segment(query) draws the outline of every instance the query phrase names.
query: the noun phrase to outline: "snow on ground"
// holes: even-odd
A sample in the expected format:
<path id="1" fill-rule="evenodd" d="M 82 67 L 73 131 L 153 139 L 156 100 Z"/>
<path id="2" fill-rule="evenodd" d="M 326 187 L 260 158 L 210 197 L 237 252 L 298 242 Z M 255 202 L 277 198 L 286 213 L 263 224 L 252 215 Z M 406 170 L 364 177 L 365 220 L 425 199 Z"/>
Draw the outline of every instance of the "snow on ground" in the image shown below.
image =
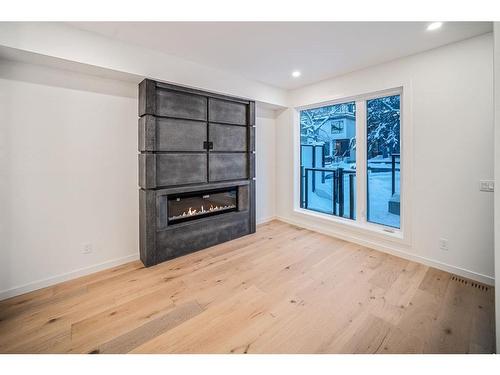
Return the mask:
<path id="1" fill-rule="evenodd" d="M 389 226 L 399 228 L 400 226 L 400 215 L 391 214 L 388 210 L 388 203 L 391 197 L 391 179 L 392 181 L 391 172 L 381 172 L 379 173 L 369 173 L 368 178 L 369 197 L 368 220 L 369 221 Z M 399 172 L 396 172 L 396 192 L 399 192 L 400 183 Z"/>

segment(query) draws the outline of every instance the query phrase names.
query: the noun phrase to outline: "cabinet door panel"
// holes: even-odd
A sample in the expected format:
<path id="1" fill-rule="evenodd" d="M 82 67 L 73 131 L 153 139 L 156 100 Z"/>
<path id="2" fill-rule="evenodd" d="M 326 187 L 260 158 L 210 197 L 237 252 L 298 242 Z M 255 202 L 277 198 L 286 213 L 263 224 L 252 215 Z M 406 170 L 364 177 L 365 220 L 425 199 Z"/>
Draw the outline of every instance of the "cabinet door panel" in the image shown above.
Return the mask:
<path id="1" fill-rule="evenodd" d="M 248 153 L 222 153 L 224 154 L 211 153 L 209 156 L 209 179 L 211 182 L 215 181 L 219 181 L 240 179 L 244 179 L 248 178 Z"/>
<path id="2" fill-rule="evenodd" d="M 191 94 L 166 90 L 159 90 L 157 93 L 157 112 L 159 116 L 163 116 L 196 120 L 207 120 L 207 98 L 202 96 Z"/>
<path id="3" fill-rule="evenodd" d="M 213 144 L 213 151 L 247 151 L 247 127 L 229 125 L 213 124 L 209 124 L 209 139 Z"/>
<path id="4" fill-rule="evenodd" d="M 207 182 L 207 156 L 205 153 L 201 154 L 189 154 L 173 153 L 171 154 L 157 154 L 156 167 L 156 176 L 157 186 L 166 186 L 196 183 L 203 183 Z"/>
<path id="5" fill-rule="evenodd" d="M 217 99 L 209 98 L 209 121 L 239 125 L 247 125 L 247 105 L 242 103 L 228 101 Z"/>
<path id="6" fill-rule="evenodd" d="M 206 140 L 207 124 L 203 122 L 184 120 L 157 118 L 157 151 L 204 151 L 203 144 Z"/>

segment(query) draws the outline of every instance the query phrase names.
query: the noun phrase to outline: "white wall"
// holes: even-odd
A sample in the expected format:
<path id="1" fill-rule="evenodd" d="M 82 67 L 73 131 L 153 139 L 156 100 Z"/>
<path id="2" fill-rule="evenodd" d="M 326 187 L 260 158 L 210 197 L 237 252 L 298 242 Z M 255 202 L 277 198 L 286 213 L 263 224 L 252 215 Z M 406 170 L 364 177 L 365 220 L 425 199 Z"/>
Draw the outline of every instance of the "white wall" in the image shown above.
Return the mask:
<path id="1" fill-rule="evenodd" d="M 137 111 L 137 88 L 135 84 L 34 65 L 0 60 L 0 191 L 0 299 L 38 288 L 138 258 Z M 257 220 L 261 222 L 274 216 L 274 112 L 258 108 L 256 124 L 257 144 Z M 89 241 L 94 247 L 92 254 L 82 254 L 81 246 Z"/>
<path id="2" fill-rule="evenodd" d="M 495 244 L 495 275 L 500 275 L 500 22 L 494 22 L 494 64 L 495 86 L 495 147 L 495 178 L 496 182 L 494 212 L 495 210 L 495 217 L 494 221 L 495 229 L 494 228 L 495 236 L 494 242 Z M 496 341 L 497 353 L 500 353 L 500 276 L 495 278 L 496 324 Z"/>
<path id="3" fill-rule="evenodd" d="M 0 296 L 32 289 L 32 282 L 38 287 L 68 277 L 136 258 L 138 245 L 137 130 L 137 100 L 133 91 L 124 86 L 118 90 L 121 94 L 111 95 L 100 89 L 108 88 L 113 92 L 118 83 L 35 66 L 2 62 L 0 87 L 1 117 L 0 194 L 1 209 Z M 93 254 L 81 254 L 81 245 L 88 241 L 94 245 Z M 39 83 L 15 80 L 19 78 L 28 79 L 31 75 L 39 78 Z"/>
<path id="4" fill-rule="evenodd" d="M 291 92 L 289 102 L 294 107 L 406 85 L 405 99 L 411 101 L 402 126 L 412 126 L 413 136 L 411 141 L 413 169 L 409 171 L 412 184 L 410 195 L 411 199 L 410 236 L 407 243 L 381 239 L 379 235 L 369 234 L 294 211 L 291 187 L 293 183 L 293 122 L 294 110 L 288 109 L 277 118 L 276 136 L 281 140 L 277 144 L 277 215 L 285 220 L 422 262 L 488 283 L 493 283 L 493 194 L 479 191 L 479 179 L 493 179 L 493 42 L 491 33 L 478 37 L 332 79 Z M 440 237 L 449 239 L 449 251 L 440 251 L 438 243 Z"/>
<path id="5" fill-rule="evenodd" d="M 275 218 L 276 212 L 275 201 L 276 203 L 275 166 L 275 111 L 264 108 L 257 103 L 256 114 L 256 198 L 256 211 L 257 223 L 261 223 Z"/>

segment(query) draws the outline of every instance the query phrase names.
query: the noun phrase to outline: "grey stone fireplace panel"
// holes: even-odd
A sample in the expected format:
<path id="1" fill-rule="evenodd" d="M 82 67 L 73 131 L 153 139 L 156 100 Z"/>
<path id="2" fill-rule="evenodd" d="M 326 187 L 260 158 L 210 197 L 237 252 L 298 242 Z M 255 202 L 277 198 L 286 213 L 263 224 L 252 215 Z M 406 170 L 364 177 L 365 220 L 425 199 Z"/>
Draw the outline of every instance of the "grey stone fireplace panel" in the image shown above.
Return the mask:
<path id="1" fill-rule="evenodd" d="M 195 121 L 159 118 L 157 121 L 157 138 L 156 151 L 195 151 L 204 152 L 205 150 L 203 146 L 206 139 L 207 123 Z"/>
<path id="2" fill-rule="evenodd" d="M 207 98 L 199 95 L 194 95 L 187 93 L 169 90 L 170 89 L 159 89 L 157 92 L 157 108 L 158 116 L 196 120 L 207 120 Z"/>
<path id="3" fill-rule="evenodd" d="M 207 156 L 205 153 L 195 154 L 170 153 L 168 154 L 156 154 L 157 159 L 156 163 L 157 169 L 157 187 L 195 183 L 207 182 Z"/>
<path id="4" fill-rule="evenodd" d="M 239 125 L 248 125 L 248 104 L 232 101 L 209 98 L 209 121 L 223 123 Z"/>
<path id="5" fill-rule="evenodd" d="M 223 215 L 204 218 L 193 222 L 177 224 L 164 231 L 159 231 L 157 237 L 155 257 L 153 261 L 154 264 L 218 244 L 243 236 L 250 232 L 250 220 L 248 212 L 233 212 Z"/>
<path id="6" fill-rule="evenodd" d="M 248 133 L 247 126 L 238 126 L 223 124 L 217 124 L 209 123 L 209 139 L 213 144 L 213 152 L 221 151 L 244 152 L 248 150 Z"/>
<path id="7" fill-rule="evenodd" d="M 248 155 L 244 153 L 223 153 L 217 154 L 212 152 L 209 156 L 209 179 L 211 182 L 220 181 L 242 179 L 248 179 Z"/>
<path id="8" fill-rule="evenodd" d="M 255 105 L 253 101 L 172 85 L 146 79 L 139 84 L 139 122 L 138 130 L 140 205 L 140 252 L 143 263 L 148 266 L 255 232 Z"/>
<path id="9" fill-rule="evenodd" d="M 207 182 L 207 153 L 168 153 L 162 154 L 157 153 L 153 154 L 139 154 L 139 186 L 144 189 L 151 189 L 155 188 L 179 185 L 204 183 Z"/>
<path id="10" fill-rule="evenodd" d="M 207 123 L 199 121 L 164 118 L 157 117 L 150 115 L 145 115 L 139 119 L 139 151 L 160 151 L 205 152 L 204 143 L 207 138 Z"/>

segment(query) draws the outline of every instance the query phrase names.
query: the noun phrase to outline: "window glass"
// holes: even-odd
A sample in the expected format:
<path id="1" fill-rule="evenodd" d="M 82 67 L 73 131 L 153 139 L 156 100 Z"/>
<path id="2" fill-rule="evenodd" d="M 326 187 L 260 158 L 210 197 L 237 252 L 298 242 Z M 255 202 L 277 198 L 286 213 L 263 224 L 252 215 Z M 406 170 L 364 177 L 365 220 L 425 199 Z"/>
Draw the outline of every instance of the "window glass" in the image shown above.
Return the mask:
<path id="1" fill-rule="evenodd" d="M 400 94 L 372 99 L 366 102 L 367 112 L 367 221 L 400 229 L 400 154 Z"/>
<path id="2" fill-rule="evenodd" d="M 301 196 L 301 207 L 307 209 L 355 220 L 356 148 L 356 109 L 355 102 L 349 102 L 300 111 L 300 146 L 301 182 L 300 186 Z"/>

